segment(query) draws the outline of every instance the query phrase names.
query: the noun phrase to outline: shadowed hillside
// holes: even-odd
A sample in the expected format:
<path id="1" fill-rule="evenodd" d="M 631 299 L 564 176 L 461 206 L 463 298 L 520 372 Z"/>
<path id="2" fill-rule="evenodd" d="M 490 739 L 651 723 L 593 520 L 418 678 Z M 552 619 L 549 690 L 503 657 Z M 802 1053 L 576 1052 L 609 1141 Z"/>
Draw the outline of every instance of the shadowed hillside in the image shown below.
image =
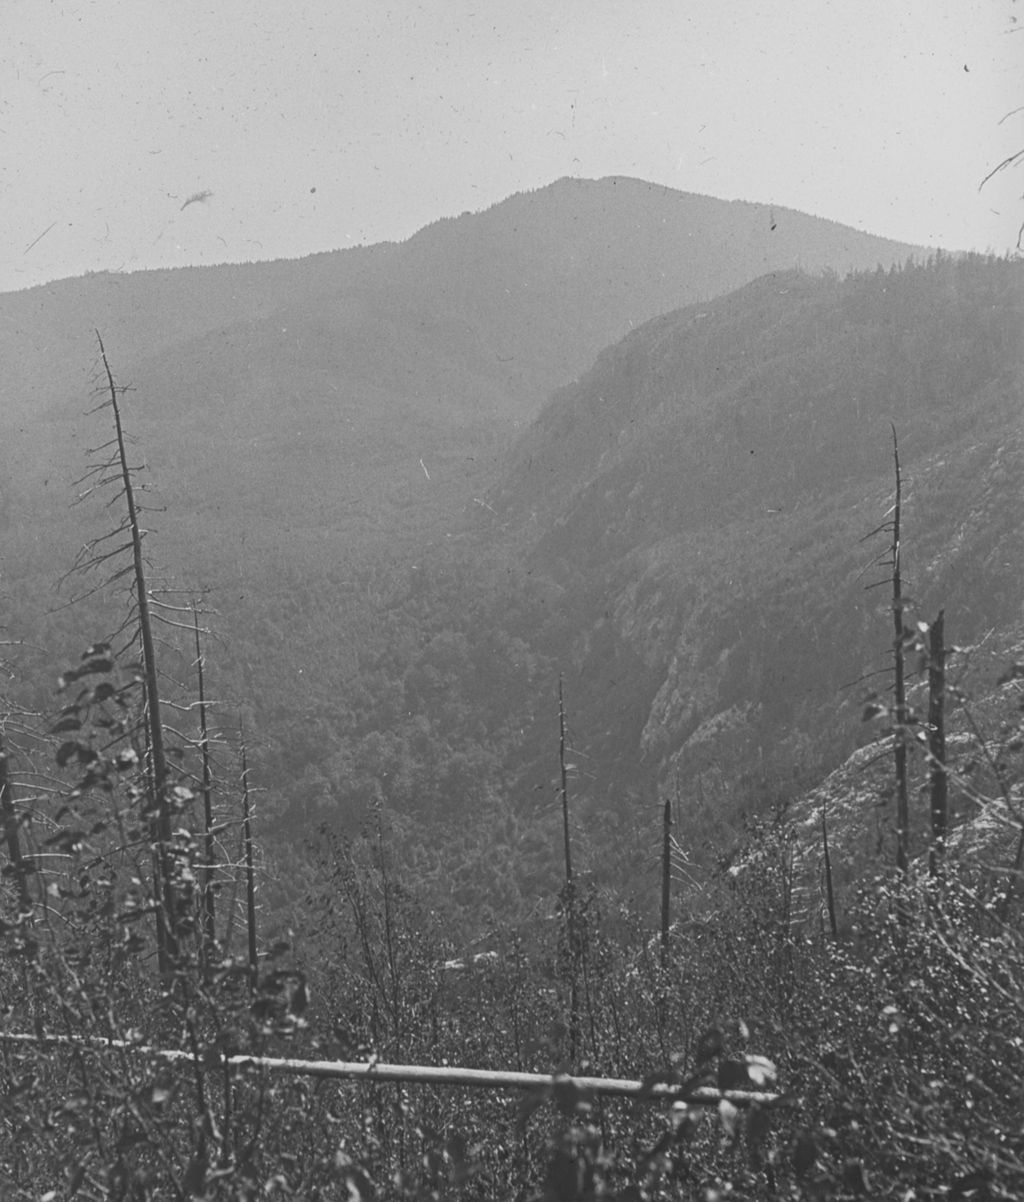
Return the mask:
<path id="1" fill-rule="evenodd" d="M 0 552 L 41 586 L 57 577 L 91 531 L 89 509 L 68 511 L 72 482 L 83 473 L 87 450 L 108 436 L 88 411 L 96 364 L 95 328 L 101 330 L 120 383 L 133 385 L 126 416 L 160 495 L 160 560 L 171 571 L 241 595 L 255 579 L 271 594 L 296 575 L 313 582 L 325 570 L 357 562 L 396 565 L 458 538 L 496 480 L 516 426 L 537 413 L 553 389 L 581 372 L 605 344 L 663 310 L 737 286 L 768 269 L 803 265 L 843 270 L 902 259 L 915 250 L 801 214 L 683 194 L 626 178 L 596 181 L 565 180 L 478 213 L 436 223 L 407 241 L 283 262 L 83 277 L 0 297 L 0 414 L 0 524 L 8 540 Z"/>
<path id="2" fill-rule="evenodd" d="M 681 779 L 721 813 L 830 766 L 857 735 L 862 686 L 843 688 L 884 663 L 890 631 L 884 594 L 865 590 L 885 569 L 869 565 L 885 547 L 861 538 L 881 523 L 892 501 L 891 421 L 897 428 L 908 486 L 905 520 L 908 585 L 913 611 L 927 617 L 942 604 L 965 640 L 1019 618 L 1024 567 L 1019 482 L 1024 461 L 1021 397 L 1024 276 L 1020 264 L 972 259 L 836 281 L 790 273 L 764 278 L 718 301 L 657 318 L 602 355 L 591 372 L 556 397 L 520 442 L 511 472 L 490 496 L 495 526 L 514 540 L 535 572 L 561 588 L 561 638 L 596 763 L 593 772 L 610 805 L 629 781 L 654 791 Z"/>

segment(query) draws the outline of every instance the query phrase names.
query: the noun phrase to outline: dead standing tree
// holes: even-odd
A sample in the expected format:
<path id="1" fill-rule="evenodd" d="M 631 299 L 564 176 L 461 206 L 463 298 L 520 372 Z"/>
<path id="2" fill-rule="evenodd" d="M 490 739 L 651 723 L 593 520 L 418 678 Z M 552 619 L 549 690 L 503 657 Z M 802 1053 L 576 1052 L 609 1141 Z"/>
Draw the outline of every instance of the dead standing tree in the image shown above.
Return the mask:
<path id="1" fill-rule="evenodd" d="M 663 804 L 661 876 L 660 964 L 663 969 L 668 967 L 670 949 L 672 852 L 673 848 L 672 829 L 673 822 L 671 800 L 666 799 Z"/>
<path id="2" fill-rule="evenodd" d="M 26 918 L 31 915 L 33 907 L 28 885 L 28 868 L 22 856 L 19 831 L 20 826 L 10 779 L 8 754 L 0 737 L 0 815 L 10 866 L 9 870 L 14 878 L 18 899 L 19 917 Z"/>
<path id="3" fill-rule="evenodd" d="M 243 815 L 243 830 L 245 858 L 247 936 L 247 976 L 250 993 L 255 993 L 259 976 L 258 961 L 256 915 L 254 848 L 252 833 L 252 809 L 249 782 L 249 773 L 246 744 L 243 737 L 241 741 L 241 784 Z"/>
<path id="4" fill-rule="evenodd" d="M 892 425 L 895 496 L 891 529 L 891 556 L 892 612 L 894 631 L 893 654 L 893 690 L 894 696 L 893 747 L 897 810 L 897 837 L 896 860 L 898 874 L 901 880 L 906 880 L 909 863 L 909 811 L 907 769 L 907 715 L 904 648 L 908 632 L 905 626 L 901 554 L 902 516 L 902 481 L 897 434 Z"/>
<path id="5" fill-rule="evenodd" d="M 906 601 L 903 593 L 902 542 L 903 483 L 896 429 L 891 425 L 895 489 L 894 502 L 881 524 L 864 537 L 864 542 L 884 532 L 889 535 L 886 555 L 872 562 L 888 568 L 887 576 L 868 585 L 868 589 L 888 585 L 891 590 L 891 610 L 894 636 L 892 646 L 893 665 L 892 706 L 887 708 L 872 703 L 865 710 L 865 719 L 888 711 L 893 735 L 893 755 L 896 801 L 896 867 L 900 882 L 906 881 L 909 865 L 909 803 L 907 769 L 908 711 L 906 697 L 905 649 L 908 639 L 913 639 L 913 633 L 907 630 L 905 622 Z"/>
<path id="6" fill-rule="evenodd" d="M 945 714 L 945 660 L 944 611 L 940 610 L 938 615 L 928 630 L 928 670 L 929 692 L 928 736 L 929 766 L 929 787 L 932 839 L 929 860 L 929 872 L 932 877 L 937 875 L 944 859 L 948 824 L 948 778 L 946 764 Z"/>
<path id="7" fill-rule="evenodd" d="M 570 1063 L 575 1064 L 580 1046 L 580 1008 L 578 975 L 580 946 L 579 911 L 572 861 L 569 810 L 568 779 L 570 767 L 567 761 L 567 719 L 564 698 L 563 678 L 560 673 L 558 684 L 559 751 L 559 793 L 562 813 L 565 880 L 562 892 L 566 922 L 565 931 L 568 958 L 570 1005 L 569 1027 Z"/>
<path id="8" fill-rule="evenodd" d="M 204 815 L 204 866 L 202 890 L 202 923 L 204 935 L 204 953 L 208 964 L 215 952 L 215 901 L 214 884 L 216 857 L 212 802 L 213 780 L 204 668 L 205 660 L 202 646 L 197 603 L 193 600 L 190 607 L 192 615 L 198 695 L 198 706 L 201 766 L 202 774 L 201 781 Z"/>
<path id="9" fill-rule="evenodd" d="M 89 485 L 78 497 L 79 502 L 97 489 L 112 485 L 117 489 L 113 501 L 123 502 L 123 517 L 113 529 L 85 544 L 71 572 L 113 571 L 84 596 L 88 596 L 126 576 L 131 580 L 135 634 L 141 647 L 141 675 L 144 703 L 142 736 L 148 755 L 148 795 L 144 804 L 154 848 L 154 893 L 159 970 L 165 982 L 173 978 L 179 958 L 181 934 L 186 917 L 178 896 L 177 869 L 172 836 L 174 810 L 159 689 L 157 659 L 143 545 L 145 534 L 141 524 L 134 469 L 130 464 L 120 402 L 127 388 L 116 382 L 98 329 L 96 335 L 102 371 L 100 388 L 103 398 L 93 412 L 110 411 L 115 436 L 95 451 L 102 456 L 77 483 Z M 120 634 L 131 627 L 131 616 L 122 626 Z M 127 554 L 128 564 L 118 563 Z"/>

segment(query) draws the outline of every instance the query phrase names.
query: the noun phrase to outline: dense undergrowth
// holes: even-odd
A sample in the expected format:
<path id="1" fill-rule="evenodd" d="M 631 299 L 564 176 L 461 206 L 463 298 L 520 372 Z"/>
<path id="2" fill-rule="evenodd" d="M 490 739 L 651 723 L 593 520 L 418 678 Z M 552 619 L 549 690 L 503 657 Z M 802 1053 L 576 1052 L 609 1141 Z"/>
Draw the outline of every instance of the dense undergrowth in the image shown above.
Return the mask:
<path id="1" fill-rule="evenodd" d="M 706 885 L 688 917 L 675 922 L 666 949 L 630 905 L 582 877 L 515 928 L 493 924 L 471 948 L 454 945 L 445 919 L 401 852 L 389 813 L 355 839 L 325 824 L 315 842 L 301 929 L 274 933 L 273 915 L 262 914 L 257 975 L 245 955 L 228 955 L 235 868 L 219 868 L 217 943 L 204 940 L 194 799 L 184 770 L 177 786 L 178 959 L 161 979 L 155 954 L 144 775 L 127 747 L 102 748 L 80 729 L 60 758 L 78 773 L 71 788 L 22 807 L 34 816 L 19 827 L 31 905 L 18 906 L 15 862 L 7 862 L 1 981 L 5 1033 L 28 1038 L 2 1043 L 0 1182 L 9 1198 L 163 1198 L 522 1199 L 1015 1198 L 1024 1193 L 1024 1038 L 1024 939 L 1006 875 L 951 861 L 938 879 L 913 879 L 900 889 L 885 872 L 850 896 L 837 939 L 818 910 L 795 912 L 787 825 L 767 822 L 749 832 L 755 856 Z M 453 1087 L 334 1081 L 223 1067 L 223 1055 L 239 1053 L 586 1074 L 749 1088 L 778 1081 L 778 1101 L 744 1110 L 596 1098 L 566 1081 L 522 1097 Z M 170 1065 L 136 1049 L 75 1044 L 93 1036 L 187 1052 Z"/>

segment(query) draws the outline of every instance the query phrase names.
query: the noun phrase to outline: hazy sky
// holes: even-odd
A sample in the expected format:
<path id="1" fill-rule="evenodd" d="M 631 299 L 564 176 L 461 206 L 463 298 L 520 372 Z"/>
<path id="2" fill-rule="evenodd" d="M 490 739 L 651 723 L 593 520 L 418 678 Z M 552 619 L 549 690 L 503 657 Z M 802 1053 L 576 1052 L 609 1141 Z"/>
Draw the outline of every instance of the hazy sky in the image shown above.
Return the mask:
<path id="1" fill-rule="evenodd" d="M 399 0 L 1 0 L 0 25 L 0 291 L 84 272 L 286 256 L 406 236 L 438 217 L 480 207 L 563 176 L 632 175 L 688 191 L 786 205 L 892 237 L 948 247 L 1006 250 L 1024 219 L 1024 168 L 1003 173 L 978 193 L 982 177 L 1024 140 L 1024 59 L 1024 3 L 995 0 Z"/>

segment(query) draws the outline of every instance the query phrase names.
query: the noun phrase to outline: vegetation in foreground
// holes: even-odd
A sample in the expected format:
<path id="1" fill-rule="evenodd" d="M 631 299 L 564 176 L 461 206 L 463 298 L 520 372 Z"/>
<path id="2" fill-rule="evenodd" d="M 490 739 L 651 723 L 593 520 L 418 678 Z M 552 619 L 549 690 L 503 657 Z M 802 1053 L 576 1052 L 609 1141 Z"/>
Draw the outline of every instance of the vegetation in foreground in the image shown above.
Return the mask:
<path id="1" fill-rule="evenodd" d="M 714 876 L 676 898 L 676 921 L 657 934 L 631 902 L 567 864 L 562 888 L 514 924 L 490 921 L 471 945 L 454 940 L 437 871 L 400 816 L 381 806 L 356 837 L 326 822 L 309 848 L 298 905 L 272 912 L 274 862 L 257 865 L 251 827 L 254 796 L 243 749 L 206 725 L 206 702 L 172 699 L 162 793 L 156 793 L 144 663 L 123 662 L 108 644 L 95 644 L 61 678 L 64 706 L 19 773 L 3 763 L 4 877 L 0 1179 L 8 1198 L 614 1199 L 1017 1198 L 1024 1190 L 1024 1042 L 1019 1034 L 1024 981 L 1020 894 L 1020 769 L 1023 665 L 1012 666 L 999 685 L 1003 706 L 978 717 L 975 771 L 950 761 L 949 776 L 1017 839 L 1015 862 L 991 859 L 995 842 L 912 862 L 904 874 L 879 860 L 872 876 L 842 893 L 840 914 L 801 878 L 789 815 L 750 824 L 745 843 Z M 699 1084 L 773 1094 L 750 1107 L 601 1099 L 562 1077 L 521 1097 L 452 1087 L 329 1080 L 226 1064 L 233 1055 L 423 1064 L 622 1077 L 677 1086 L 682 1100 Z M 904 735 L 912 746 L 924 729 L 908 707 Z M 680 847 L 669 842 L 665 867 L 686 872 Z M 181 1049 L 171 1063 L 152 1049 Z M 194 609 L 189 637 L 201 643 Z"/>
<path id="2" fill-rule="evenodd" d="M 1019 904 L 981 866 L 949 863 L 940 877 L 897 884 L 884 870 L 850 899 L 837 939 L 820 914 L 795 916 L 790 838 L 783 823 L 754 830 L 744 867 L 705 892 L 700 917 L 675 923 L 665 947 L 626 905 L 577 878 L 535 922 L 493 931 L 473 949 L 453 947 L 442 914 L 422 902 L 413 865 L 395 855 L 390 815 L 355 840 L 324 829 L 299 928 L 286 946 L 263 914 L 255 970 L 240 938 L 247 921 L 230 909 L 238 872 L 230 862 L 217 865 L 217 938 L 207 940 L 199 836 L 175 834 L 177 916 L 163 915 L 180 940 L 170 970 L 161 974 L 144 778 L 124 749 L 101 757 L 112 788 L 68 793 L 39 807 L 5 873 L 0 1180 L 9 1198 L 533 1198 L 537 1199 L 1018 1198 L 1024 1189 L 1022 1004 L 1024 963 Z M 750 1089 L 780 1087 L 779 1100 L 743 1110 L 596 1098 L 566 1082 L 519 1096 L 441 1086 L 370 1084 L 225 1068 L 223 1056 L 239 1053 L 601 1075 Z M 169 1065 L 141 1047 L 183 1048 L 183 1059 Z M 190 785 L 180 784 L 180 831 L 191 816 Z M 79 1042 L 97 1037 L 127 1041 L 129 1048 Z M 23 878 L 29 905 L 17 904 Z"/>
<path id="3" fill-rule="evenodd" d="M 415 741 L 399 698 L 390 701 L 414 748 L 398 780 L 389 725 L 378 726 L 378 762 L 338 760 L 337 777 L 371 798 L 361 817 L 320 806 L 320 828 L 300 854 L 261 853 L 252 831 L 259 812 L 241 721 L 208 697 L 196 671 L 206 662 L 201 600 L 148 587 L 131 470 L 119 427 L 114 459 L 96 466 L 124 519 L 86 546 L 80 566 L 132 584 L 132 609 L 111 641 L 93 644 L 61 678 L 61 711 L 42 727 L 13 706 L 5 718 L 1 803 L 4 831 L 0 1182 L 12 1198 L 695 1198 L 1015 1198 L 1024 1194 L 1021 1010 L 1024 970 L 1020 929 L 1022 690 L 1020 655 L 978 708 L 956 687 L 960 712 L 942 768 L 958 827 L 940 841 L 899 839 L 895 868 L 886 845 L 834 883 L 826 843 L 845 797 L 819 795 L 820 843 L 796 832 L 802 811 L 749 822 L 741 845 L 699 866 L 668 838 L 665 859 L 675 921 L 655 933 L 647 900 L 660 878 L 653 857 L 621 843 L 618 887 L 585 871 L 618 836 L 592 829 L 602 810 L 577 810 L 573 823 L 532 823 L 503 799 L 497 761 Z M 562 1079 L 524 1099 L 437 1086 L 345 1083 L 226 1064 L 237 1053 L 623 1076 L 674 1085 L 769 1086 L 781 1096 L 746 1109 L 603 1100 Z M 934 784 L 933 717 L 917 701 L 910 693 L 875 707 L 885 726 L 881 749 L 910 748 L 913 828 L 923 828 L 917 785 Z M 415 650 L 424 696 L 454 697 L 467 642 L 445 631 Z M 433 796 L 459 795 L 447 848 L 429 850 L 410 804 L 431 761 Z M 518 664 L 531 650 L 498 635 L 495 663 Z M 581 777 L 567 762 L 563 704 L 560 801 Z M 910 655 L 928 627 L 898 635 L 894 651 Z M 891 790 L 884 782 L 860 797 L 861 810 L 874 809 Z M 481 720 L 470 696 L 449 726 Z M 903 628 L 903 597 L 896 587 L 891 613 Z M 120 392 L 108 372 L 108 398 L 115 415 Z M 585 847 L 571 868 L 570 838 Z M 146 1049 L 181 1050 L 177 1062 Z"/>

